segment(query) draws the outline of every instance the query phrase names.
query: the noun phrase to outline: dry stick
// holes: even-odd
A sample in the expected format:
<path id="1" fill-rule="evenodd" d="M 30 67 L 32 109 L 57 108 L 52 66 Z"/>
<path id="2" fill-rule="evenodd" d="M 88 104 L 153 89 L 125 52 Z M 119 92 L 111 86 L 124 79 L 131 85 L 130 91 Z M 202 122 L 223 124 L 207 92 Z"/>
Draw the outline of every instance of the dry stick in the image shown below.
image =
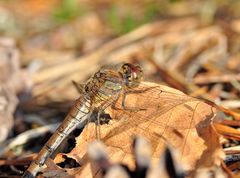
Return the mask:
<path id="1" fill-rule="evenodd" d="M 125 62 L 127 58 L 128 59 L 131 54 L 141 52 L 139 51 L 143 51 L 143 47 L 141 44 L 148 42 L 149 45 L 149 43 L 153 44 L 156 39 L 153 38 L 155 37 L 150 37 L 152 38 L 147 38 L 131 44 L 124 47 L 123 49 L 117 50 L 117 52 L 114 52 L 110 54 L 110 58 L 107 54 L 104 63 L 109 64 L 113 61 L 118 63 Z M 70 80 L 78 81 L 84 78 L 82 77 L 85 76 L 89 74 L 89 71 L 87 70 L 83 71 L 82 70 L 82 74 L 81 78 L 79 78 L 80 72 L 71 73 L 71 74 L 62 79 L 63 80 L 58 81 L 57 85 L 63 86 L 67 84 L 69 84 Z M 90 69 L 91 73 L 94 73 L 96 66 L 95 67 L 93 66 L 94 67 Z M 116 57 L 116 58 L 114 57 L 115 55 Z"/>
<path id="2" fill-rule="evenodd" d="M 196 56 L 197 56 L 204 51 L 209 49 L 215 53 L 221 52 L 221 53 L 225 52 L 226 46 L 225 48 L 226 44 L 225 36 L 221 33 L 219 28 L 214 26 L 210 27 L 199 30 L 185 37 L 178 48 L 177 52 L 172 58 L 168 64 L 169 70 L 176 70 L 180 68 L 180 67 L 190 63 L 193 59 L 196 60 Z M 201 60 L 196 63 L 198 63 L 202 61 L 201 63 L 205 63 L 204 60 L 210 60 L 207 58 L 202 58 L 204 59 L 199 59 L 197 60 Z M 220 48 L 221 50 L 218 49 Z"/>
<path id="3" fill-rule="evenodd" d="M 221 164 L 221 165 L 224 171 L 227 173 L 228 177 L 235 177 L 233 173 L 232 171 L 231 173 L 231 169 L 230 171 L 228 165 L 227 167 L 223 160 L 222 159 Z"/>
<path id="4" fill-rule="evenodd" d="M 182 88 L 182 91 L 187 92 L 193 92 L 197 90 L 198 88 L 199 87 L 193 84 L 190 84 L 185 81 L 182 75 L 178 73 L 178 75 L 174 75 L 161 68 L 156 64 L 154 60 L 150 59 L 150 61 L 157 69 L 160 74 L 162 74 L 163 80 L 170 84 L 174 87 L 180 89 Z M 224 106 L 219 106 L 213 102 L 209 100 L 209 96 L 207 93 L 202 96 L 203 101 L 208 104 L 225 113 L 232 116 L 233 117 L 237 120 L 240 120 L 240 113 L 235 112 L 223 107 Z M 172 70 L 171 72 L 173 72 Z M 176 77 L 177 76 L 179 77 Z"/>
<path id="5" fill-rule="evenodd" d="M 240 74 L 225 74 L 221 75 L 213 76 L 206 75 L 202 75 L 198 76 L 193 80 L 195 84 L 201 84 L 218 83 L 224 83 L 228 82 L 228 83 L 234 80 L 239 81 L 240 81 Z"/>
<path id="6" fill-rule="evenodd" d="M 221 105 L 227 108 L 235 109 L 240 108 L 240 101 L 237 97 L 235 100 L 229 100 L 221 101 Z"/>
<path id="7" fill-rule="evenodd" d="M 160 35 L 152 37 L 148 37 L 131 43 L 124 46 L 119 49 L 115 50 L 104 56 L 104 64 L 111 64 L 114 60 L 114 63 L 118 63 L 125 62 L 127 58 L 128 59 L 133 55 L 137 55 L 140 53 L 146 53 L 146 50 L 151 50 L 154 46 L 156 41 L 159 37 L 166 36 L 166 35 L 165 33 L 164 35 L 160 34 Z M 40 88 L 39 86 L 35 87 L 35 91 L 37 90 L 41 92 L 43 95 L 42 91 L 48 92 L 48 91 L 53 90 L 56 86 L 64 86 L 69 85 L 70 81 L 73 80 L 77 81 L 81 80 L 91 73 L 95 73 L 93 72 L 96 71 L 96 65 L 98 64 L 93 64 L 92 67 L 87 70 L 80 71 L 69 73 L 71 74 L 66 75 L 55 83 L 51 82 L 48 86 L 48 90 L 45 89 L 47 88 L 42 87 Z M 178 31 L 176 32 L 169 32 L 167 35 L 170 36 L 178 36 L 182 33 Z M 92 66 L 88 63 L 86 67 Z M 182 90 L 184 89 L 182 88 L 174 87 Z M 46 83 L 44 83 L 45 85 L 46 87 Z"/>
<path id="8" fill-rule="evenodd" d="M 171 84 L 169 85 L 180 90 L 184 92 L 188 92 L 188 88 L 187 90 L 188 85 L 184 82 L 184 79 L 180 77 L 181 78 L 177 77 L 179 78 L 175 77 L 180 75 L 174 75 L 171 73 L 170 73 L 156 64 L 156 63 L 153 59 L 149 59 L 150 63 L 155 67 L 162 78 L 166 83 Z"/>
<path id="9" fill-rule="evenodd" d="M 237 130 L 233 128 L 222 124 L 216 123 L 212 124 L 214 125 L 214 127 L 217 131 L 219 133 L 224 136 L 228 136 L 236 138 L 238 140 L 240 140 L 240 131 Z"/>
<path id="10" fill-rule="evenodd" d="M 38 136 L 45 134 L 43 133 L 50 132 L 48 131 L 54 132 L 59 124 L 60 123 L 54 123 L 56 124 L 52 124 L 48 125 L 33 129 L 27 131 L 20 134 L 16 137 L 1 151 L 0 150 L 1 154 L 5 153 L 19 145 L 23 145 L 24 144 L 29 140 L 33 138 L 40 137 Z"/>
<path id="11" fill-rule="evenodd" d="M 78 58 L 77 60 L 63 66 L 58 66 L 51 68 L 53 69 L 48 69 L 43 71 L 39 74 L 33 76 L 33 79 L 35 83 L 41 82 L 48 79 L 50 77 L 48 76 L 57 77 L 66 73 L 70 73 L 68 72 L 71 71 L 79 69 L 79 68 L 83 62 L 79 62 L 82 60 L 88 60 L 88 62 L 90 62 L 89 60 L 96 60 L 97 62 L 108 53 L 129 43 L 149 36 L 156 35 L 163 32 L 164 23 L 165 21 L 161 22 L 158 22 L 150 24 L 147 24 L 127 34 L 113 40 L 105 44 L 94 52 L 82 57 Z M 49 75 L 50 73 L 51 71 L 51 75 Z"/>
<path id="12" fill-rule="evenodd" d="M 238 144 L 237 146 L 233 146 L 226 148 L 224 148 L 224 152 L 228 155 L 233 156 L 232 154 L 239 154 L 240 152 L 240 147 Z"/>
<path id="13" fill-rule="evenodd" d="M 192 18 L 188 18 L 182 19 L 176 21 L 173 25 L 168 25 L 172 22 L 164 21 L 152 23 L 144 25 L 133 31 L 127 34 L 113 40 L 105 44 L 94 52 L 79 58 L 75 61 L 48 69 L 39 72 L 34 75 L 33 78 L 34 83 L 44 83 L 40 85 L 35 89 L 36 94 L 40 94 L 45 91 L 50 89 L 49 88 L 48 84 L 58 78 L 64 77 L 66 74 L 70 74 L 76 72 L 86 71 L 86 63 L 92 68 L 87 71 L 88 75 L 97 69 L 97 64 L 108 54 L 113 51 L 125 46 L 130 43 L 149 37 L 155 36 L 167 31 L 179 31 L 192 28 L 197 26 L 197 21 Z M 191 26 L 181 26 L 179 24 L 194 24 Z M 79 75 L 79 80 L 83 80 L 84 77 L 81 75 Z M 180 26 L 179 29 L 175 26 Z M 168 27 L 166 30 L 166 25 Z"/>
<path id="14" fill-rule="evenodd" d="M 221 120 L 220 123 L 226 126 L 229 126 L 240 127 L 240 122 L 236 120 Z"/>

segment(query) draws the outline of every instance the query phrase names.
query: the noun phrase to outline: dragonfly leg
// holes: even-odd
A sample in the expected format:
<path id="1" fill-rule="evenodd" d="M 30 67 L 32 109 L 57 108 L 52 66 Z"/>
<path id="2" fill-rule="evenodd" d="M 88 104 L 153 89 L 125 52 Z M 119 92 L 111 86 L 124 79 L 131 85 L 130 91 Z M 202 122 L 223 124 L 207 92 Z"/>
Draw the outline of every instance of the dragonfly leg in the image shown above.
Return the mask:
<path id="1" fill-rule="evenodd" d="M 100 110 L 97 115 L 97 119 L 96 130 L 96 136 L 97 140 L 100 140 L 101 138 L 100 124 L 101 115 L 103 112 L 103 110 Z"/>
<path id="2" fill-rule="evenodd" d="M 101 132 L 100 128 L 101 122 L 102 119 L 100 118 L 104 115 L 104 111 L 106 108 L 107 107 L 110 105 L 107 106 L 100 110 L 99 111 L 97 115 L 97 119 L 96 130 L 96 136 L 97 140 L 100 140 L 101 138 Z"/>
<path id="3" fill-rule="evenodd" d="M 73 80 L 72 82 L 74 86 L 80 95 L 81 94 L 82 94 L 84 90 L 84 84 L 77 83 L 77 82 Z"/>
<path id="4" fill-rule="evenodd" d="M 98 111 L 97 115 L 96 130 L 96 136 L 97 140 L 100 140 L 101 138 L 101 132 L 100 128 L 101 122 L 101 117 L 105 114 L 104 110 L 105 112 L 105 109 L 111 105 L 111 103 L 105 103 Z M 116 101 L 119 96 L 116 96 L 118 97 L 114 100 Z"/>
<path id="5" fill-rule="evenodd" d="M 111 107 L 113 108 L 111 109 L 118 110 L 122 110 L 124 108 L 120 108 L 116 106 L 117 100 L 118 100 L 120 96 L 119 94 L 118 98 L 117 98 L 113 101 Z"/>

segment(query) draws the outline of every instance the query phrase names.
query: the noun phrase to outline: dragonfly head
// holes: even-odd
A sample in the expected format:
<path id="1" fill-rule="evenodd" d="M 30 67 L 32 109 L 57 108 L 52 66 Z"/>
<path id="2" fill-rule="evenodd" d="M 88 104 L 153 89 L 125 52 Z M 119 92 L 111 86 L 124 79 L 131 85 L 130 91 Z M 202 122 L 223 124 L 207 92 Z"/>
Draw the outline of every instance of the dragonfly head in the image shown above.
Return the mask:
<path id="1" fill-rule="evenodd" d="M 139 82 L 142 80 L 143 76 L 143 72 L 141 67 L 140 66 L 136 66 L 132 64 L 128 63 L 124 63 L 126 64 L 123 64 L 120 70 L 120 72 L 123 77 L 125 82 L 128 87 L 134 87 L 138 86 Z"/>

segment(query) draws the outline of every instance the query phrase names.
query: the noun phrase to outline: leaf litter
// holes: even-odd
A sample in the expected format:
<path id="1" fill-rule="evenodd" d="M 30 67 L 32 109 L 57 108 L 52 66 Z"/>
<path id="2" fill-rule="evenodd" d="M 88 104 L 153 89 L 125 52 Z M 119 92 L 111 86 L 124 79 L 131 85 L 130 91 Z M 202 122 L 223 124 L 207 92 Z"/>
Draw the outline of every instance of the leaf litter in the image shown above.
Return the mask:
<path id="1" fill-rule="evenodd" d="M 7 135 L 1 132 L 3 142 L 0 146 L 1 152 L 8 148 L 8 143 L 16 143 L 17 139 L 16 135 L 27 130 L 30 126 L 33 132 L 36 127 L 45 125 L 49 126 L 64 117 L 77 95 L 71 83 L 72 79 L 81 83 L 101 66 L 114 64 L 123 62 L 140 63 L 146 71 L 146 77 L 152 81 L 163 81 L 169 85 L 192 95 L 213 101 L 219 105 L 232 109 L 232 111 L 196 100 L 182 104 L 171 109 L 148 110 L 135 113 L 127 111 L 107 109 L 112 119 L 109 124 L 101 125 L 102 141 L 106 142 L 114 161 L 118 163 L 122 161 L 126 163 L 133 169 L 135 165 L 131 155 L 132 136 L 136 131 L 142 134 L 149 130 L 147 137 L 153 144 L 153 155 L 156 160 L 163 157 L 159 154 L 163 151 L 162 145 L 170 140 L 173 146 L 178 147 L 181 154 L 186 156 L 185 160 L 196 162 L 195 171 L 199 177 L 216 176 L 223 176 L 222 169 L 231 177 L 238 175 L 239 169 L 239 113 L 239 68 L 240 64 L 239 55 L 239 33 L 238 2 L 219 4 L 214 1 L 196 4 L 197 9 L 193 8 L 194 2 L 179 1 L 168 6 L 163 6 L 170 18 L 152 21 L 116 38 L 114 34 L 101 16 L 101 11 L 106 9 L 97 8 L 99 4 L 90 3 L 99 10 L 75 17 L 65 24 L 56 24 L 51 17 L 52 11 L 61 2 L 48 2 L 27 0 L 22 7 L 13 1 L 0 2 L 0 13 L 3 20 L 0 24 L 2 35 L 13 36 L 13 38 L 0 38 L 3 61 L 5 52 L 21 50 L 20 56 L 11 56 L 17 58 L 12 67 L 11 59 L 6 61 L 11 66 L 4 64 L 0 78 L 6 77 L 6 81 L 1 82 L 1 87 L 5 88 L 1 95 L 0 107 L 9 109 L 3 111 L 0 119 L 1 127 L 6 130 Z M 85 146 L 94 138 L 95 127 L 92 123 L 83 131 L 87 138 L 78 137 L 74 151 L 66 154 L 60 148 L 59 153 L 54 162 L 49 158 L 48 167 L 50 175 L 64 177 L 63 175 L 76 176 L 76 171 L 90 173 L 90 169 L 84 169 L 89 165 L 86 153 Z M 31 145 L 32 141 L 25 141 L 21 140 L 19 145 L 12 148 L 10 153 L 1 154 L 1 164 L 0 175 L 7 176 L 11 174 L 20 175 L 27 167 L 33 156 L 25 158 L 29 150 L 23 149 L 29 145 L 32 151 L 37 152 L 35 147 Z M 200 166 L 207 166 L 206 159 L 201 159 L 210 152 L 208 158 L 223 156 L 217 144 L 221 143 L 226 156 L 220 167 L 206 168 Z M 150 109 L 149 99 L 154 96 L 152 93 L 146 96 L 140 93 L 141 98 L 135 99 L 132 95 L 128 97 L 129 105 L 141 105 Z M 215 117 L 201 120 L 197 115 L 207 114 L 211 106 Z M 161 108 L 170 108 L 179 102 L 166 102 L 170 104 L 155 104 Z M 61 169 L 55 162 L 69 164 L 72 169 Z M 29 92 L 27 98 L 17 97 L 20 92 Z M 149 5 L 144 2 L 138 2 L 138 8 L 145 8 Z M 120 2 L 114 6 L 120 7 L 123 17 L 126 4 L 119 6 Z M 196 122 L 190 122 L 190 115 L 196 113 Z M 38 147 L 42 147 L 43 142 L 33 140 Z M 200 152 L 196 155 L 197 149 L 192 144 L 199 144 Z M 183 97 L 174 94 L 170 101 Z M 205 128 L 209 124 L 214 124 L 214 130 Z M 191 160 L 188 155 L 189 150 L 193 152 L 194 156 Z M 205 135 L 213 135 L 214 140 L 206 139 Z M 180 13 L 185 14 L 179 18 L 171 18 Z M 26 76 L 25 66 L 32 71 Z M 92 168 L 92 172 L 100 174 L 97 168 Z M 210 3 L 212 12 L 205 11 Z M 111 6 L 113 2 L 106 1 L 104 5 Z M 39 132 L 45 140 L 46 132 Z M 81 156 L 77 157 L 74 153 L 81 152 Z M 20 104 L 15 113 L 18 99 Z M 220 134 L 215 137 L 215 129 Z M 123 2 L 129 4 L 128 9 L 132 6 L 130 2 Z M 201 19 L 207 16 L 209 21 Z M 24 155 L 24 159 L 15 156 Z M 198 110 L 200 106 L 207 109 Z M 192 113 L 185 108 L 193 109 Z M 89 3 L 85 1 L 83 8 Z M 180 121 L 180 117 L 188 121 Z M 28 132 L 23 133 L 29 138 Z M 41 22 L 47 22 L 42 27 Z M 145 119 L 151 119 L 146 124 Z M 190 164 L 187 168 L 195 167 Z M 125 148 L 118 149 L 119 145 Z M 132 120 L 135 125 L 128 122 Z M 7 70 L 7 75 L 2 74 Z M 160 125 L 158 130 L 155 125 Z M 123 134 L 126 127 L 127 132 Z M 188 122 L 189 125 L 182 125 Z M 137 125 L 141 128 L 136 129 Z M 190 142 L 191 138 L 195 141 Z M 199 157 L 200 161 L 196 161 Z"/>

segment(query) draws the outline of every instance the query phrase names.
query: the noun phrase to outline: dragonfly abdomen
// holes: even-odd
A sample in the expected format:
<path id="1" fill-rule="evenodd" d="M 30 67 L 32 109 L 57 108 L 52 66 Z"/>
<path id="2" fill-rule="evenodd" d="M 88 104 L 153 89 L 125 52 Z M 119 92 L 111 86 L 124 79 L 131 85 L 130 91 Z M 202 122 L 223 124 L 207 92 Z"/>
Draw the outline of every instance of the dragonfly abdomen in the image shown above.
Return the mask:
<path id="1" fill-rule="evenodd" d="M 65 118 L 61 125 L 58 127 L 56 131 L 51 137 L 41 150 L 38 155 L 34 162 L 30 165 L 28 169 L 23 176 L 24 178 L 35 177 L 37 173 L 44 164 L 48 158 L 56 149 L 66 137 L 68 135 L 78 126 L 80 125 L 84 125 L 86 123 L 91 106 L 90 102 L 85 98 L 84 97 L 80 97 L 75 103 L 71 110 Z"/>

